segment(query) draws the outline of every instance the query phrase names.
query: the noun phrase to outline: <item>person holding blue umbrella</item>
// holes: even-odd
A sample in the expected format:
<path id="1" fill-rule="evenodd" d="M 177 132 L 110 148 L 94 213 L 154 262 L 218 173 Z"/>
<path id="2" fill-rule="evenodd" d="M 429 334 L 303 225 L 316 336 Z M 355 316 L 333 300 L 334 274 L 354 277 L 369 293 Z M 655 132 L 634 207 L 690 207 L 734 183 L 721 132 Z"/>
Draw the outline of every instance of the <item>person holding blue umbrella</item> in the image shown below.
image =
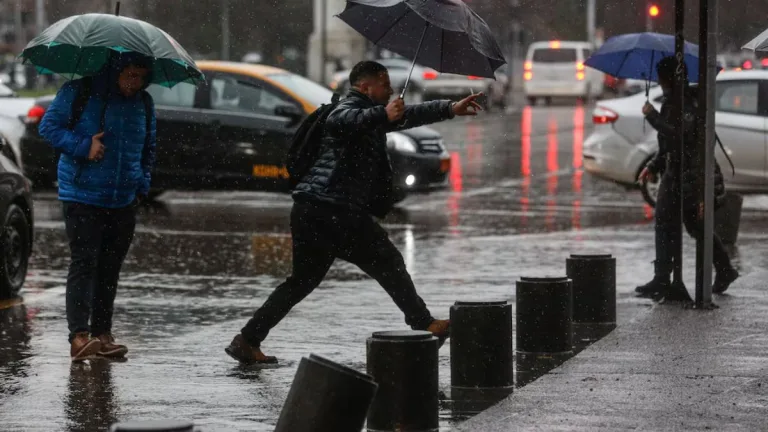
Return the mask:
<path id="1" fill-rule="evenodd" d="M 641 109 L 649 124 L 658 131 L 659 151 L 641 172 L 639 181 L 644 182 L 663 172 L 655 213 L 655 238 L 656 256 L 653 280 L 635 289 L 639 296 L 662 296 L 670 300 L 690 300 L 690 296 L 672 285 L 670 278 L 673 269 L 674 251 L 680 246 L 676 244 L 681 227 L 675 217 L 675 208 L 680 206 L 678 192 L 682 184 L 683 223 L 689 234 L 700 241 L 703 234 L 703 201 L 696 191 L 696 186 L 699 182 L 698 175 L 704 170 L 697 164 L 704 160 L 699 155 L 698 116 L 697 91 L 686 82 L 682 123 L 676 116 L 679 111 L 676 106 L 681 98 L 675 95 L 679 88 L 675 72 L 678 64 L 675 56 L 666 56 L 656 66 L 658 81 L 664 92 L 664 101 L 659 113 L 648 101 Z M 713 293 L 724 293 L 740 274 L 733 267 L 723 244 L 715 232 L 713 244 L 713 264 L 716 271 L 716 277 L 712 287 Z M 719 207 L 725 194 L 723 177 L 719 165 L 715 161 L 715 207 Z M 682 151 L 677 150 L 679 133 L 678 126 L 684 125 L 685 134 Z M 680 163 L 683 163 L 683 171 L 680 175 Z M 682 75 L 688 77 L 687 71 Z"/>

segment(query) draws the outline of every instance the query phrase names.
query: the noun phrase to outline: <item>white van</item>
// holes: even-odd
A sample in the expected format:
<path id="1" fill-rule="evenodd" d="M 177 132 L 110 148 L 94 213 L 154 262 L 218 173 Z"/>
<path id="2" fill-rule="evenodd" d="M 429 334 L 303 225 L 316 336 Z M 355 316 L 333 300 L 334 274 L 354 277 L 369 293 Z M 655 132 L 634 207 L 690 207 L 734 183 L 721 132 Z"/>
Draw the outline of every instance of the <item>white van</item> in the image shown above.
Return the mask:
<path id="1" fill-rule="evenodd" d="M 592 54 L 593 46 L 589 42 L 569 41 L 543 41 L 532 43 L 529 47 L 524 67 L 524 92 L 530 104 L 535 105 L 539 98 L 544 98 L 547 104 L 551 103 L 551 97 L 576 97 L 582 100 L 586 100 L 599 97 L 602 93 L 604 74 L 594 69 L 585 66 L 584 61 Z"/>

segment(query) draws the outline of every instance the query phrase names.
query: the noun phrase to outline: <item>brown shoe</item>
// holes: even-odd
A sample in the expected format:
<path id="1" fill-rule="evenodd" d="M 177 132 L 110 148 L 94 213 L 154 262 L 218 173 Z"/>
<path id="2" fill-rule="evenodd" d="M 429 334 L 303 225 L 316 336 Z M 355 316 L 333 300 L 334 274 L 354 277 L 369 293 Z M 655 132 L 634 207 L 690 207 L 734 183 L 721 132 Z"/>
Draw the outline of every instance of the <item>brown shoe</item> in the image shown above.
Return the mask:
<path id="1" fill-rule="evenodd" d="M 253 347 L 247 343 L 240 333 L 234 337 L 234 338 L 229 346 L 225 350 L 226 353 L 239 362 L 245 364 L 276 364 L 277 361 L 276 357 L 266 355 L 261 351 L 259 347 Z"/>
<path id="2" fill-rule="evenodd" d="M 71 343 L 71 357 L 73 362 L 80 361 L 91 358 L 98 354 L 101 349 L 101 343 L 99 339 L 93 338 L 86 332 L 81 332 L 76 334 Z"/>
<path id="3" fill-rule="evenodd" d="M 433 320 L 431 324 L 428 326 L 427 331 L 431 332 L 434 336 L 438 337 L 439 343 L 439 347 L 442 347 L 446 340 L 450 335 L 450 320 Z"/>
<path id="4" fill-rule="evenodd" d="M 117 358 L 121 358 L 125 356 L 128 352 L 128 348 L 124 345 L 116 344 L 114 338 L 111 333 L 107 333 L 99 336 L 98 339 L 101 343 L 101 348 L 97 354 L 104 357 Z"/>

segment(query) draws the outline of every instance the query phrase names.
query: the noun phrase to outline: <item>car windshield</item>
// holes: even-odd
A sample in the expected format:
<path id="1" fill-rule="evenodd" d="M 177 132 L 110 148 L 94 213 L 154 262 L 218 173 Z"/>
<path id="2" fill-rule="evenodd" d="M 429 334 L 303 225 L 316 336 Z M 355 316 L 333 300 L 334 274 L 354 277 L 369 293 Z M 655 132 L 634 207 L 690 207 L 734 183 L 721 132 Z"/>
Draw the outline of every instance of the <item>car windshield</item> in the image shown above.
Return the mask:
<path id="1" fill-rule="evenodd" d="M 316 106 L 330 102 L 333 94 L 332 91 L 308 79 L 298 75 L 287 73 L 267 74 L 267 78 L 285 86 L 289 90 Z"/>

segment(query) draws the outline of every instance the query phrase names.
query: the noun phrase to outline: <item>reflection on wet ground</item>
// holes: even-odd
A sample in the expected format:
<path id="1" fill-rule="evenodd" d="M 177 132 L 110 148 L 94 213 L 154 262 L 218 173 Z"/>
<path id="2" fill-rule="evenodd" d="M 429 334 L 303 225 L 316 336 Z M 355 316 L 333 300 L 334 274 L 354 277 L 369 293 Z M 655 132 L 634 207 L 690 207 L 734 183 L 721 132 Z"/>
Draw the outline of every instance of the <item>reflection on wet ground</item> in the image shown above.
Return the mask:
<path id="1" fill-rule="evenodd" d="M 115 315 L 115 334 L 131 348 L 128 362 L 70 366 L 63 301 L 68 255 L 59 204 L 48 195 L 38 196 L 36 242 L 28 281 L 21 299 L 0 303 L 0 423 L 3 430 L 76 431 L 105 430 L 111 422 L 133 418 L 188 418 L 210 431 L 272 430 L 301 357 L 313 352 L 364 372 L 366 339 L 373 331 L 405 329 L 402 317 L 383 289 L 352 265 L 338 261 L 323 284 L 272 331 L 263 348 L 284 360 L 278 369 L 239 368 L 222 350 L 266 296 L 290 271 L 288 218 L 291 202 L 287 195 L 243 192 L 211 193 L 167 193 L 160 202 L 142 210 L 136 239 L 124 267 Z M 446 191 L 409 198 L 383 222 L 401 251 L 423 297 L 436 316 L 445 317 L 454 301 L 464 299 L 514 299 L 514 282 L 521 276 L 564 275 L 566 256 L 571 253 L 610 253 L 617 257 L 619 323 L 650 303 L 631 297 L 632 288 L 650 274 L 653 256 L 652 211 L 643 205 L 640 195 L 581 173 L 581 144 L 591 125 L 584 123 L 588 107 L 526 108 L 518 115 L 491 115 L 439 125 L 455 163 Z M 744 272 L 768 266 L 761 221 L 768 203 L 760 197 L 748 197 L 745 203 L 737 260 Z M 449 346 L 440 351 L 440 383 L 449 398 Z M 449 402 L 441 410 L 441 427 L 447 431 L 456 420 Z M 693 245 L 689 240 L 686 246 L 688 280 L 692 281 Z"/>

